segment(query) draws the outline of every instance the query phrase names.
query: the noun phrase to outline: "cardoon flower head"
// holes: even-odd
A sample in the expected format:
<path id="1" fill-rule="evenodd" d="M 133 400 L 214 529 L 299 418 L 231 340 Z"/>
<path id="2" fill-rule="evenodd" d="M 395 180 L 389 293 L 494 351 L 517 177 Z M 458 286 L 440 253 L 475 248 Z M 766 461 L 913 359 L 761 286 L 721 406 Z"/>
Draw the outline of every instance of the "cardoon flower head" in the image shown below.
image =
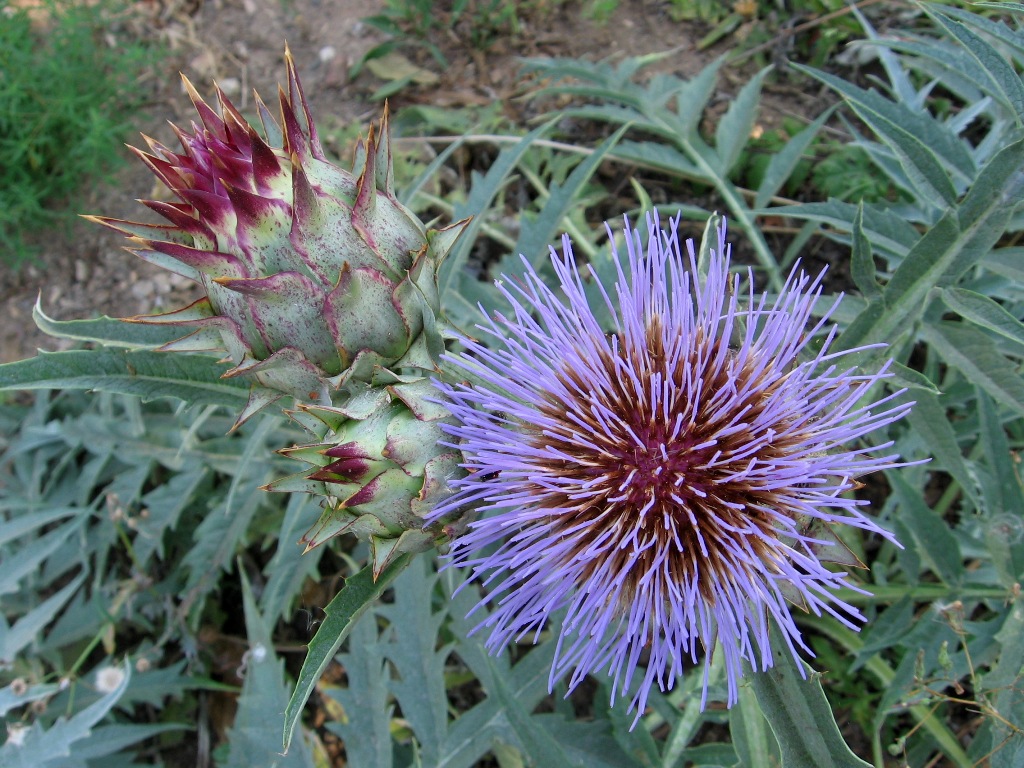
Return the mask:
<path id="1" fill-rule="evenodd" d="M 457 423 L 443 427 L 464 455 L 468 476 L 453 482 L 457 492 L 433 512 L 436 520 L 463 506 L 476 506 L 482 514 L 452 546 L 452 560 L 485 585 L 492 611 L 480 626 L 491 629 L 487 645 L 493 653 L 526 634 L 538 635 L 550 615 L 565 608 L 549 683 L 571 670 L 570 691 L 588 674 L 605 671 L 613 679 L 612 700 L 630 690 L 639 718 L 653 684 L 667 691 L 689 665 L 705 657 L 703 705 L 706 701 L 710 655 L 723 653 L 730 706 L 736 701 L 744 659 L 758 672 L 774 665 L 768 629 L 775 623 L 792 655 L 811 652 L 793 619 L 791 605 L 818 615 L 824 612 L 855 629 L 863 616 L 834 594 L 841 587 L 856 589 L 844 572 L 832 572 L 822 561 L 860 565 L 832 531 L 843 524 L 893 538 L 858 510 L 866 502 L 845 496 L 866 472 L 899 466 L 897 455 L 875 457 L 858 439 L 902 417 L 910 407 L 888 396 L 869 406 L 861 402 L 886 372 L 864 373 L 842 360 L 852 351 L 830 352 L 837 329 L 826 330 L 828 315 L 811 324 L 812 309 L 821 293 L 821 280 L 795 270 L 774 300 L 740 292 L 740 277 L 730 274 L 724 223 L 701 269 L 691 240 L 681 252 L 677 217 L 664 232 L 656 215 L 648 217 L 648 247 L 626 223 L 627 253 L 614 286 L 585 285 L 565 237 L 562 256 L 551 250 L 560 290 L 553 292 L 527 264 L 525 282 L 498 283 L 513 312 L 481 324 L 487 343 L 464 339 L 465 352 L 446 359 L 472 381 L 438 385 Z M 602 326 L 594 310 L 602 303 L 611 315 L 611 326 Z"/>

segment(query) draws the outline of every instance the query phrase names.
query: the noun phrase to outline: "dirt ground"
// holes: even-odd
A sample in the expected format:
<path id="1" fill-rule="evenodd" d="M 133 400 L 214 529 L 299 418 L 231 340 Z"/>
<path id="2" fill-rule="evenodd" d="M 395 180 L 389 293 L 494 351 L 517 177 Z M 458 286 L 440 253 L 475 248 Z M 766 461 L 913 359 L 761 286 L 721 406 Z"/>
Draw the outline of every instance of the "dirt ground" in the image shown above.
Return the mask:
<path id="1" fill-rule="evenodd" d="M 314 116 L 364 124 L 378 115 L 381 105 L 369 97 L 383 83 L 365 70 L 352 81 L 348 70 L 385 37 L 362 20 L 383 10 L 384 0 L 138 0 L 137 35 L 155 37 L 171 47 L 171 55 L 139 85 L 152 93 L 151 106 L 137 117 L 138 130 L 173 146 L 174 137 L 166 121 L 189 125 L 193 112 L 176 72 L 183 71 L 207 95 L 214 80 L 220 83 L 244 113 L 252 109 L 251 90 L 257 89 L 269 103 L 283 74 L 282 54 L 286 40 L 296 58 Z M 442 43 L 451 64 L 432 85 L 405 89 L 392 98 L 392 107 L 418 102 L 453 107 L 501 101 L 511 108 L 521 88 L 516 78 L 517 56 L 583 56 L 594 59 L 674 50 L 661 66 L 687 78 L 706 66 L 722 49 L 698 52 L 695 45 L 707 28 L 669 21 L 665 3 L 648 0 L 622 0 L 612 19 L 599 25 L 584 17 L 582 3 L 570 0 L 552 6 L 545 19 L 525 19 L 517 36 L 498 40 L 483 53 L 459 39 L 457 29 Z M 57 319 L 87 318 L 98 314 L 121 316 L 158 312 L 184 305 L 196 297 L 191 283 L 152 267 L 122 250 L 122 237 L 82 220 L 65 236 L 55 233 L 42 242 L 41 261 L 14 274 L 0 265 L 0 363 L 33 355 L 36 349 L 59 349 L 62 343 L 38 332 L 30 312 L 38 295 L 45 313 Z M 112 182 L 87 192 L 82 212 L 130 219 L 145 218 L 146 211 L 134 200 L 161 196 L 149 171 L 133 157 Z M 809 113 L 807 95 L 796 92 L 769 95 L 767 111 Z M 719 84 L 726 95 L 742 85 L 737 74 L 726 75 Z M 423 51 L 409 50 L 409 59 L 438 70 Z"/>

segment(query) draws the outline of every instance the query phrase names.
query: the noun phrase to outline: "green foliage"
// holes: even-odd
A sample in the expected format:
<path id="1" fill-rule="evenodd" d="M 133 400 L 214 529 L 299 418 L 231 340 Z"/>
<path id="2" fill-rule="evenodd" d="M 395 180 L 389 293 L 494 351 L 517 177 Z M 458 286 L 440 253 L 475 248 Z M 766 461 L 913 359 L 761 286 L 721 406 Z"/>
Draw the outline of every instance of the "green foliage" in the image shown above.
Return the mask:
<path id="1" fill-rule="evenodd" d="M 773 637 L 776 665 L 763 674 L 751 674 L 750 682 L 761 711 L 770 723 L 779 747 L 779 764 L 796 768 L 811 768 L 827 764 L 836 768 L 869 768 L 869 764 L 859 759 L 850 751 L 834 721 L 830 706 L 822 689 L 819 677 L 814 671 L 805 667 L 801 669 L 780 643 L 777 632 Z M 754 718 L 741 707 L 736 715 L 748 720 Z M 815 727 L 808 728 L 808 723 L 814 723 Z"/>
<path id="2" fill-rule="evenodd" d="M 811 175 L 813 185 L 823 198 L 852 202 L 879 203 L 892 202 L 905 197 L 887 178 L 878 174 L 867 152 L 861 147 L 844 143 L 831 143 L 821 161 L 814 165 Z"/>
<path id="3" fill-rule="evenodd" d="M 398 557 L 374 580 L 371 566 L 364 567 L 355 575 L 347 579 L 344 586 L 324 610 L 326 617 L 310 644 L 310 651 L 305 660 L 296 685 L 296 689 L 285 712 L 284 739 L 285 749 L 290 744 L 302 710 L 314 687 L 332 660 L 334 655 L 348 635 L 358 623 L 360 618 L 381 595 L 395 577 L 409 564 L 410 556 L 405 554 Z"/>
<path id="4" fill-rule="evenodd" d="M 758 188 L 763 184 L 773 162 L 784 152 L 787 145 L 794 136 L 801 132 L 804 126 L 800 121 L 793 119 L 786 119 L 781 127 L 761 132 L 756 129 L 746 146 L 741 150 L 740 157 L 731 175 L 731 179 L 736 183 L 752 188 Z M 778 193 L 791 196 L 805 187 L 813 164 L 810 158 L 804 156 L 808 150 L 808 146 L 802 146 L 797 153 L 798 158 L 796 164 L 791 168 L 785 183 Z M 809 134 L 807 138 L 816 138 Z"/>
<path id="5" fill-rule="evenodd" d="M 142 68 L 151 62 L 155 51 L 121 38 L 113 45 L 106 37 L 117 33 L 118 16 L 125 11 L 117 0 L 87 3 L 46 0 L 31 7 L 0 0 L 0 147 L 0 260 L 12 268 L 33 258 L 34 233 L 66 222 L 76 207 L 72 202 L 85 185 L 101 182 L 122 156 L 122 143 L 132 123 L 132 113 L 142 104 L 144 95 L 135 81 Z"/>
<path id="6" fill-rule="evenodd" d="M 671 21 L 683 24 L 699 24 L 705 33 L 697 45 L 699 50 L 707 49 L 723 41 L 729 42 L 735 49 L 734 56 L 762 55 L 768 49 L 785 51 L 786 56 L 796 60 L 820 65 L 840 51 L 845 44 L 859 37 L 860 29 L 844 0 L 727 0 L 669 0 L 662 11 Z M 621 4 L 617 0 L 587 0 L 583 10 L 587 16 L 599 23 L 607 23 Z"/>
<path id="7" fill-rule="evenodd" d="M 191 403 L 207 405 L 243 405 L 249 393 L 249 387 L 232 379 L 220 379 L 225 367 L 211 358 L 197 355 L 173 356 L 148 350 L 118 350 L 105 348 L 99 353 L 83 350 L 71 350 L 63 352 L 41 352 L 39 356 L 0 367 L 0 389 L 98 389 L 136 395 L 148 399 L 160 397 L 176 397 Z"/>
<path id="8" fill-rule="evenodd" d="M 740 160 L 730 176 L 736 185 L 752 189 L 765 188 L 768 175 L 779 173 L 779 163 L 791 156 L 797 158 L 795 164 L 786 163 L 784 170 L 788 175 L 778 194 L 787 197 L 835 199 L 852 202 L 893 202 L 908 198 L 887 178 L 878 174 L 867 151 L 853 144 L 824 138 L 818 131 L 834 111 L 828 110 L 818 118 L 812 131 L 795 119 L 787 118 L 781 127 L 753 137 L 741 153 Z M 753 207 L 759 208 L 769 200 L 760 194 Z M 791 141 L 799 134 L 802 140 Z"/>
<path id="9" fill-rule="evenodd" d="M 370 50 L 352 67 L 351 75 L 357 74 L 368 61 L 383 57 L 393 52 L 415 48 L 426 49 L 439 67 L 448 67 L 448 61 L 442 49 L 447 43 L 445 37 L 456 36 L 467 41 L 474 50 L 486 50 L 498 40 L 519 35 L 522 29 L 522 19 L 530 17 L 542 20 L 565 0 L 454 0 L 440 4 L 431 0 L 386 0 L 380 14 L 363 18 L 364 22 L 387 35 L 388 40 Z"/>
<path id="10" fill-rule="evenodd" d="M 394 748 L 391 736 L 391 723 L 394 706 L 388 702 L 387 685 L 390 679 L 390 668 L 384 659 L 375 614 L 371 609 L 362 621 L 355 624 L 349 637 L 348 651 L 337 655 L 336 660 L 346 671 L 347 686 L 322 686 L 323 693 L 341 707 L 341 717 L 327 726 L 329 730 L 343 740 L 346 746 L 346 759 L 354 765 L 377 766 L 389 768 L 394 764 Z"/>
<path id="11" fill-rule="evenodd" d="M 585 13 L 587 17 L 599 23 L 606 23 L 611 17 L 618 6 L 618 0 L 589 0 L 585 7 Z"/>
<path id="12" fill-rule="evenodd" d="M 531 253 L 534 266 L 550 274 L 545 245 L 551 241 L 560 227 L 566 231 L 576 231 L 569 216 L 570 208 L 580 209 L 581 204 L 580 193 L 600 163 L 622 136 L 623 131 L 619 131 L 588 157 L 574 167 L 562 184 L 555 181 L 548 186 L 544 185 L 539 198 L 541 206 L 532 227 L 523 227 L 517 240 L 508 239 L 510 247 L 494 272 L 517 276 L 523 268 L 516 255 Z M 499 306 L 501 300 L 492 283 L 476 270 L 467 270 L 474 241 L 483 229 L 487 220 L 486 215 L 477 215 L 470 223 L 465 237 L 455 247 L 440 270 L 443 309 L 458 326 L 469 327 L 477 315 L 477 304 L 489 309 Z M 453 218 L 459 219 L 473 211 L 485 211 L 491 208 L 517 167 L 530 162 L 527 158 L 533 146 L 553 125 L 549 121 L 502 150 L 486 174 L 482 177 L 474 175 L 472 188 L 466 200 L 454 207 Z M 547 240 L 539 239 L 546 234 Z"/>
<path id="13" fill-rule="evenodd" d="M 677 21 L 687 21 L 698 20 L 710 22 L 716 22 L 720 21 L 732 12 L 731 3 L 718 0 L 671 0 L 669 4 L 669 16 Z"/>
<path id="14" fill-rule="evenodd" d="M 380 14 L 364 18 L 364 22 L 389 36 L 389 40 L 381 45 L 373 48 L 353 67 L 352 76 L 359 72 L 366 61 L 383 56 L 399 47 L 402 43 L 423 46 L 427 48 L 438 63 L 443 66 L 447 65 L 447 61 L 439 48 L 431 40 L 432 32 L 444 30 L 450 21 L 450 17 L 436 11 L 435 4 L 429 0 L 387 0 Z"/>
<path id="15" fill-rule="evenodd" d="M 671 693 L 654 692 L 640 720 L 610 707 L 603 679 L 565 701 L 561 682 L 548 694 L 555 625 L 491 657 L 482 643 L 489 609 L 473 612 L 481 590 L 427 556 L 402 558 L 373 583 L 364 547 L 303 555 L 292 545 L 318 514 L 303 497 L 283 502 L 256 489 L 282 472 L 271 452 L 299 438 L 276 420 L 253 421 L 231 433 L 219 404 L 240 404 L 246 392 L 217 377 L 223 369 L 210 358 L 156 355 L 160 331 L 101 320 L 57 323 L 36 312 L 39 326 L 66 338 L 103 344 L 0 367 L 0 389 L 63 388 L 62 394 L 0 409 L 0 711 L 23 740 L 22 752 L 8 740 L 0 759 L 68 749 L 81 763 L 135 755 L 140 744 L 187 739 L 203 698 L 224 692 L 198 629 L 210 625 L 240 648 L 245 667 L 232 730 L 216 754 L 222 765 L 325 764 L 317 743 L 340 738 L 349 766 L 470 766 L 489 760 L 504 766 L 819 766 L 886 765 L 1019 766 L 1024 755 L 1024 515 L 1024 492 L 1017 455 L 1024 446 L 1024 251 L 1018 243 L 1024 224 L 1024 31 L 962 9 L 929 5 L 932 26 L 884 40 L 855 12 L 886 76 L 866 88 L 810 67 L 802 70 L 840 95 L 853 141 L 838 145 L 818 139 L 832 112 L 752 138 L 764 70 L 736 89 L 721 119 L 705 121 L 722 61 L 687 79 L 642 73 L 652 57 L 610 64 L 548 59 L 528 65 L 550 81 L 541 94 L 573 99 L 520 136 L 490 112 L 469 117 L 421 109 L 407 117 L 460 137 L 399 173 L 404 201 L 450 218 L 475 217 L 440 274 L 444 307 L 454 323 L 470 327 L 479 309 L 502 309 L 490 279 L 520 274 L 520 252 L 546 277 L 546 246 L 561 230 L 573 234 L 576 251 L 603 278 L 616 269 L 593 208 L 650 207 L 655 182 L 668 212 L 700 191 L 709 204 L 682 208 L 694 220 L 724 209 L 772 291 L 784 273 L 758 226 L 759 215 L 803 223 L 793 250 L 850 254 L 825 292 L 849 291 L 838 313 L 840 346 L 854 350 L 868 369 L 891 355 L 897 362 L 893 387 L 917 403 L 907 421 L 886 430 L 902 456 L 931 462 L 889 472 L 865 490 L 903 548 L 847 531 L 843 542 L 869 567 L 850 576 L 865 589 L 841 595 L 867 616 L 860 634 L 829 615 L 798 618 L 816 653 L 807 679 L 782 651 L 777 670 L 750 678 L 733 710 L 700 706 L 702 676 L 685 673 Z M 289 621 L 312 579 L 328 568 L 345 579 L 311 640 Z M 133 671 L 105 694 L 96 690 L 96 671 L 118 669 L 125 655 Z M 709 700 L 725 698 L 721 654 L 709 660 Z M 467 147 L 486 148 L 487 167 L 452 166 Z M 282 664 L 289 640 L 310 645 L 304 664 Z M 606 168 L 631 182 L 620 199 L 606 191 Z M 150 397 L 147 405 L 121 395 L 84 396 L 77 388 L 96 388 Z M 426 12 L 412 1 L 392 4 L 396 12 Z M 809 202 L 766 208 L 782 195 Z M 282 714 L 290 751 L 280 758 Z M 130 707 L 142 699 L 159 703 L 144 711 Z"/>
<path id="16" fill-rule="evenodd" d="M 851 10 L 851 5 L 843 0 L 795 0 L 785 3 L 779 3 L 774 0 L 757 0 L 757 18 L 753 23 L 751 34 L 743 41 L 742 48 L 752 49 L 756 46 L 767 46 L 776 45 L 785 50 L 788 58 L 821 66 L 843 50 L 847 44 L 861 36 L 861 30 Z M 866 12 L 882 13 L 878 8 L 872 8 Z M 799 32 L 790 36 L 790 30 Z"/>
<path id="17" fill-rule="evenodd" d="M 969 21 L 975 36 L 940 20 L 931 35 L 891 42 L 881 59 L 891 83 L 877 94 L 820 72 L 814 75 L 840 92 L 870 133 L 840 147 L 831 167 L 811 168 L 807 156 L 836 147 L 815 141 L 827 115 L 805 130 L 790 125 L 776 134 L 750 141 L 760 80 L 744 86 L 712 135 L 702 130 L 701 112 L 714 90 L 715 66 L 688 81 L 662 74 L 641 82 L 641 59 L 612 65 L 548 59 L 527 66 L 554 82 L 541 95 L 571 95 L 577 101 L 557 114 L 558 126 L 606 122 L 623 129 L 594 152 L 619 167 L 628 162 L 675 180 L 680 195 L 694 183 L 713 187 L 735 221 L 752 220 L 775 194 L 800 190 L 801 175 L 824 188 L 841 169 L 847 186 L 828 189 L 849 199 L 770 209 L 808 222 L 802 238 L 825 235 L 853 252 L 849 271 L 864 299 L 848 297 L 841 313 L 842 344 L 854 347 L 887 341 L 889 348 L 863 350 L 862 363 L 875 366 L 883 354 L 896 356 L 898 379 L 915 387 L 909 396 L 918 403 L 908 428 L 891 428 L 903 456 L 933 458 L 932 464 L 890 473 L 882 511 L 906 549 L 851 538 L 846 544 L 871 566 L 862 577 L 871 596 L 843 595 L 865 606 L 869 625 L 861 637 L 829 618 L 808 617 L 824 670 L 828 668 L 830 705 L 854 707 L 877 766 L 892 752 L 916 767 L 937 759 L 952 765 L 970 766 L 991 752 L 994 765 L 1013 765 L 1021 750 L 1019 645 L 1012 635 L 1024 565 L 1021 481 L 1012 456 L 1024 437 L 1021 359 L 1024 301 L 1015 235 L 1023 224 L 1017 205 L 1024 161 L 1014 78 L 979 39 L 998 40 L 1001 51 L 1016 51 L 1018 33 L 951 9 L 949 17 Z M 838 745 L 831 711 L 819 692 L 803 692 L 795 668 L 755 681 L 761 705 L 738 706 L 726 716 L 700 712 L 693 704 L 692 678 L 667 698 L 658 698 L 635 732 L 616 713 L 594 708 L 593 727 L 604 726 L 632 764 L 670 765 L 681 758 L 708 765 L 756 764 L 777 748 L 784 765 L 861 764 Z M 476 175 L 454 213 L 488 211 L 445 273 L 447 310 L 455 319 L 470 318 L 477 301 L 492 310 L 497 300 L 476 275 L 517 274 L 514 258 L 474 264 L 470 255 L 481 234 L 502 237 L 499 214 L 509 210 L 504 196 L 522 178 L 534 180 L 535 203 L 569 178 L 550 153 L 580 151 L 551 141 L 556 123 L 548 121 L 524 137 L 508 137 L 486 173 Z M 523 721 L 502 693 L 507 667 L 496 666 L 465 638 L 458 592 L 447 605 L 455 655 L 495 700 L 513 730 L 501 740 L 536 764 L 571 764 L 568 723 L 558 725 L 556 745 L 535 734 L 519 743 L 530 719 Z M 575 184 L 560 221 L 599 274 L 611 267 L 599 235 L 574 213 L 574 202 L 601 193 L 583 181 Z M 950 725 L 965 708 L 982 713 L 980 737 L 966 748 Z M 701 743 L 701 725 L 728 723 L 734 744 Z M 478 723 L 474 708 L 447 725 L 449 736 Z M 755 188 L 753 207 L 737 191 L 737 178 Z M 542 253 L 530 242 L 520 250 L 542 267 Z M 759 262 L 769 276 L 775 259 L 758 251 Z M 483 755 L 488 741 L 482 734 L 468 743 Z M 514 667 L 527 664 L 546 647 L 541 644 Z M 946 96 L 939 105 L 931 95 L 940 88 Z"/>
<path id="18" fill-rule="evenodd" d="M 216 619 L 224 590 L 236 592 L 235 557 L 247 548 L 258 555 L 265 536 L 293 539 L 291 503 L 282 528 L 282 499 L 257 492 L 255 487 L 281 471 L 268 457 L 267 443 L 281 444 L 295 436 L 269 420 L 225 438 L 230 421 L 214 409 L 171 409 L 164 403 L 144 405 L 136 398 L 70 392 L 51 398 L 41 394 L 32 406 L 0 406 L 4 438 L 0 448 L 0 710 L 13 737 L 0 749 L 0 764 L 9 765 L 86 766 L 118 753 L 125 756 L 158 737 L 166 748 L 191 737 L 202 692 L 233 690 L 212 678 L 212 658 L 198 630 Z M 241 755 L 268 716 L 277 723 L 271 739 L 278 750 L 280 715 L 287 697 L 267 629 L 294 601 L 303 581 L 295 583 L 294 572 L 315 573 L 318 556 L 298 564 L 277 556 L 266 564 L 266 584 L 258 609 L 245 589 L 250 651 L 267 664 L 252 665 L 255 677 L 244 684 L 231 749 Z M 148 717 L 133 709 L 133 702 L 147 702 Z"/>
<path id="19" fill-rule="evenodd" d="M 30 726 L 16 725 L 14 738 L 9 738 L 0 749 L 0 758 L 8 768 L 33 768 L 37 766 L 86 766 L 84 751 L 92 757 L 104 757 L 110 753 L 88 738 L 93 735 L 91 729 L 105 716 L 125 693 L 131 678 L 130 668 L 109 667 L 116 679 L 119 675 L 120 682 L 101 698 L 68 718 L 59 718 L 46 729 L 37 721 Z M 139 733 L 137 729 L 134 734 L 129 735 L 128 744 L 157 732 L 152 731 Z"/>
<path id="20" fill-rule="evenodd" d="M 607 62 L 596 63 L 559 59 L 528 59 L 525 68 L 555 83 L 541 90 L 538 96 L 571 95 L 588 103 L 557 111 L 558 119 L 570 118 L 622 126 L 635 138 L 623 140 L 609 154 L 617 160 L 663 174 L 673 181 L 676 195 L 694 184 L 710 186 L 732 222 L 750 240 L 768 284 L 777 289 L 782 284 L 779 267 L 755 221 L 751 208 L 731 178 L 748 143 L 756 118 L 762 84 L 769 70 L 762 70 L 737 92 L 711 137 L 701 132 L 701 119 L 714 92 L 721 59 L 714 62 L 689 81 L 670 74 L 657 74 L 641 85 L 637 82 L 644 67 L 656 62 L 662 55 L 628 59 L 615 66 Z M 768 199 L 780 189 L 801 158 L 799 152 L 781 155 L 787 167 L 764 174 L 758 196 Z M 711 211 L 669 200 L 666 207 L 682 209 L 688 217 L 706 219 Z M 814 135 L 813 131 L 790 140 L 801 143 Z"/>
<path id="21" fill-rule="evenodd" d="M 279 714 L 288 701 L 288 693 L 285 686 L 283 662 L 274 653 L 273 621 L 268 621 L 268 616 L 261 615 L 249 581 L 242 569 L 242 589 L 248 649 L 243 657 L 245 676 L 233 725 L 228 737 L 229 750 L 223 768 L 245 768 L 265 763 L 277 752 L 278 742 L 277 735 L 280 719 Z M 276 760 L 274 764 L 280 768 L 302 768 L 310 764 L 311 756 L 304 740 L 299 739 L 286 754 Z"/>
<path id="22" fill-rule="evenodd" d="M 868 156 L 879 182 L 899 190 L 899 202 L 866 201 L 859 207 L 834 201 L 778 208 L 772 212 L 805 219 L 831 239 L 854 245 L 854 278 L 868 299 L 838 339 L 848 349 L 885 341 L 896 360 L 920 368 L 937 392 L 914 391 L 913 430 L 898 439 L 905 455 L 934 456 L 931 466 L 888 473 L 892 494 L 885 505 L 907 550 L 882 555 L 872 567 L 883 574 L 886 560 L 910 597 L 924 583 L 943 583 L 951 609 L 938 608 L 926 631 L 913 632 L 908 603 L 884 611 L 862 646 L 846 633 L 834 633 L 886 690 L 872 724 L 876 763 L 881 760 L 884 735 L 894 733 L 890 717 L 908 711 L 920 725 L 889 743 L 912 764 L 937 747 L 953 765 L 970 765 L 990 755 L 993 765 L 1012 765 L 1020 749 L 1019 668 L 999 700 L 986 693 L 984 668 L 1004 670 L 999 653 L 1016 653 L 1008 632 L 1019 608 L 981 597 L 985 588 L 1000 588 L 1017 595 L 1024 572 L 1023 545 L 1018 534 L 1024 492 L 1012 455 L 1024 431 L 1024 380 L 1021 375 L 1021 295 L 1015 273 L 1007 271 L 1013 240 L 1024 226 L 1019 209 L 1023 163 L 1021 79 L 1008 62 L 1024 63 L 1024 35 L 1003 24 L 954 8 L 929 8 L 937 32 L 875 42 L 889 81 L 882 90 L 865 90 L 823 72 L 806 71 L 841 94 L 849 107 L 874 132 L 874 138 L 858 138 L 854 145 Z M 930 713 L 949 714 L 959 702 L 974 707 L 984 716 L 980 735 L 966 752 Z M 938 110 L 928 96 L 938 88 L 951 96 Z M 960 691 L 965 676 L 974 694 L 953 694 L 948 688 Z M 984 564 L 979 571 L 964 569 L 967 558 Z M 936 481 L 943 490 L 936 498 L 927 488 Z M 879 353 L 866 350 L 860 354 L 866 360 Z"/>

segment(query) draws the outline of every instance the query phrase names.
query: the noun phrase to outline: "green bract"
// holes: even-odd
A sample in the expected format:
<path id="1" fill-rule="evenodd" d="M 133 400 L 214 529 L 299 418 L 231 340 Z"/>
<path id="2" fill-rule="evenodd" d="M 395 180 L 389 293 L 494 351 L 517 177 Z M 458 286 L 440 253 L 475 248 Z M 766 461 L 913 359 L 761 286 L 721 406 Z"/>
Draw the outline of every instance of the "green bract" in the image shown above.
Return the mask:
<path id="1" fill-rule="evenodd" d="M 427 379 L 379 373 L 372 384 L 353 382 L 348 386 L 353 390 L 344 407 L 300 405 L 302 416 L 312 416 L 328 428 L 328 435 L 322 443 L 283 449 L 281 453 L 312 465 L 312 469 L 275 481 L 264 488 L 268 490 L 315 493 L 327 499 L 322 517 L 303 538 L 308 550 L 341 533 L 353 533 L 370 542 L 374 577 L 400 553 L 424 551 L 436 545 L 442 546 L 457 532 L 459 514 L 453 514 L 424 527 L 425 520 L 437 503 L 450 495 L 449 482 L 466 474 L 460 467 L 461 453 L 438 443 L 446 435 L 440 425 L 452 423 L 450 411 L 436 401 L 438 395 Z"/>
<path id="2" fill-rule="evenodd" d="M 136 322 L 189 326 L 197 330 L 161 348 L 182 351 L 223 350 L 233 364 L 224 377 L 244 377 L 252 382 L 250 397 L 239 422 L 286 394 L 302 402 L 331 405 L 333 391 L 350 380 L 369 381 L 378 367 L 433 369 L 443 347 L 438 329 L 437 268 L 464 227 L 464 221 L 441 230 L 430 230 L 395 198 L 388 113 L 358 146 L 352 173 L 329 163 L 321 146 L 290 53 L 286 52 L 288 91 L 280 94 L 280 121 L 256 95 L 262 133 L 252 128 L 218 88 L 219 113 L 207 105 L 186 79 L 185 85 L 202 121 L 190 132 L 175 128 L 183 150 L 176 152 L 147 137 L 150 152 L 134 151 L 178 198 L 179 202 L 143 201 L 171 224 L 155 225 L 98 217 L 92 219 L 130 236 L 131 250 L 140 257 L 200 283 L 207 295 L 191 305 L 167 314 L 129 318 Z"/>

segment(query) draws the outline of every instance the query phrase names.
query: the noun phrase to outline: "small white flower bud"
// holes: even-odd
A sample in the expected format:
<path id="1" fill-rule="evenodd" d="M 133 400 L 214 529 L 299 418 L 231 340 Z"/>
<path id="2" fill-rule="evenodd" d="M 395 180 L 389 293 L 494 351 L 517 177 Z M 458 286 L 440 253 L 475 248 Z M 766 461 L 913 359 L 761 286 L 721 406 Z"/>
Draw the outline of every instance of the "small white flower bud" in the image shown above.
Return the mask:
<path id="1" fill-rule="evenodd" d="M 96 674 L 95 687 L 100 693 L 107 694 L 113 692 L 120 686 L 124 679 L 125 673 L 122 668 L 113 666 L 108 666 L 100 669 Z"/>
<path id="2" fill-rule="evenodd" d="M 20 747 L 23 745 L 29 728 L 19 723 L 9 723 L 7 726 L 7 732 L 8 734 L 7 743 L 15 747 Z"/>

